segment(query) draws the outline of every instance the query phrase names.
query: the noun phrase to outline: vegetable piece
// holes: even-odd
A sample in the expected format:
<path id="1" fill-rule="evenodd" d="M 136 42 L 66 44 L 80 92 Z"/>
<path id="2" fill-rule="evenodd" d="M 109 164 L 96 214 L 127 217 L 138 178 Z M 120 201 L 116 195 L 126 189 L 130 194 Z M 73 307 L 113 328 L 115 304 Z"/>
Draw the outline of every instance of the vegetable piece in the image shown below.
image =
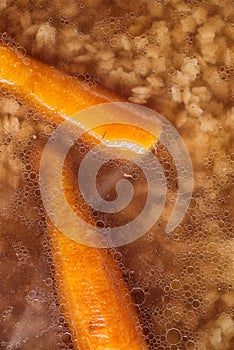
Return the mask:
<path id="1" fill-rule="evenodd" d="M 131 301 L 129 293 L 118 268 L 107 249 L 90 248 L 73 241 L 60 232 L 52 224 L 47 227 L 51 239 L 52 249 L 55 266 L 55 274 L 59 290 L 61 306 L 67 318 L 72 335 L 75 348 L 79 349 L 106 350 L 129 349 L 134 350 L 147 348 L 137 327 L 139 323 L 136 310 Z M 48 117 L 58 124 L 62 122 L 64 117 L 69 116 L 83 109 L 99 103 L 114 101 L 118 100 L 115 96 L 95 88 L 87 88 L 82 85 L 74 78 L 70 77 L 54 68 L 30 58 L 26 63 L 16 55 L 14 51 L 4 46 L 0 46 L 0 85 L 5 86 L 18 96 L 27 100 L 41 111 L 45 112 Z M 148 134 L 148 142 L 145 131 L 138 130 L 137 137 L 143 144 L 147 143 L 152 144 L 152 138 Z M 111 138 L 115 136 L 112 129 L 100 127 L 100 134 L 107 138 L 110 131 Z M 72 188 L 65 184 L 67 199 L 72 193 Z M 118 135 L 125 129 L 115 128 Z M 39 160 L 34 159 L 34 166 L 38 167 Z M 95 130 L 97 137 L 95 142 L 100 142 L 98 135 L 98 130 Z M 132 135 L 127 135 L 125 131 L 125 137 L 129 136 L 132 140 Z M 92 140 L 96 138 L 92 136 Z"/>

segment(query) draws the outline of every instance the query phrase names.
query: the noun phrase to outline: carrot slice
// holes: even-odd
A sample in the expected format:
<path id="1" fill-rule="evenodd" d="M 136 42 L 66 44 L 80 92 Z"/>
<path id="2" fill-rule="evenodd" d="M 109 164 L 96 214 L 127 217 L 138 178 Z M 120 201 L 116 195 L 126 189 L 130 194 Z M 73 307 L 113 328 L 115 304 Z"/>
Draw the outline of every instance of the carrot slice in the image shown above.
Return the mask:
<path id="1" fill-rule="evenodd" d="M 59 288 L 61 304 L 64 309 L 74 339 L 78 339 L 79 344 L 74 340 L 74 346 L 78 349 L 108 350 L 127 349 L 135 350 L 146 349 L 143 338 L 137 328 L 138 323 L 137 312 L 131 301 L 129 293 L 122 279 L 120 271 L 107 250 L 88 247 L 73 241 L 57 230 L 53 225 L 49 225 L 48 230 L 52 243 L 52 248 L 55 264 L 55 274 Z M 104 102 L 117 101 L 117 97 L 101 90 L 82 86 L 76 79 L 70 77 L 54 68 L 32 59 L 25 65 L 22 59 L 18 58 L 14 51 L 0 45 L 0 84 L 4 86 L 21 96 L 47 113 L 58 124 L 63 121 L 63 117 L 69 116 L 85 108 Z M 143 144 L 152 144 L 152 136 L 139 129 L 137 133 L 137 141 L 141 140 Z M 111 138 L 115 136 L 115 132 L 108 128 L 94 131 L 98 134 L 109 133 Z M 115 128 L 117 133 L 122 132 L 121 129 Z M 68 197 L 71 189 L 67 185 Z M 125 137 L 130 136 L 126 133 Z"/>
<path id="2" fill-rule="evenodd" d="M 40 110 L 57 114 L 55 120 L 59 123 L 63 121 L 63 117 L 70 117 L 74 114 L 84 109 L 101 103 L 110 102 L 115 102 L 120 101 L 119 97 L 95 87 L 88 87 L 87 85 L 79 83 L 76 78 L 69 76 L 55 68 L 31 58 L 25 65 L 24 59 L 18 58 L 14 50 L 0 44 L 0 83 L 8 86 L 11 90 L 24 97 L 26 96 L 35 107 L 39 103 Z M 126 127 L 126 125 L 118 125 L 116 127 L 110 126 L 102 126 L 95 128 L 96 136 L 105 134 L 104 139 L 111 139 L 121 135 L 127 139 L 136 141 L 149 149 L 155 141 L 155 137 L 144 130 L 136 127 Z M 126 114 L 126 122 L 128 122 L 128 117 Z"/>
<path id="3" fill-rule="evenodd" d="M 115 263 L 112 259 L 107 250 L 100 250 L 74 243 L 72 240 L 68 240 L 66 236 L 52 228 L 49 233 L 53 240 L 53 248 L 55 253 L 56 272 L 56 276 L 59 282 L 61 293 L 60 301 L 64 306 L 64 313 L 68 320 L 74 339 L 78 339 L 81 349 L 91 349 L 95 350 L 110 349 L 130 349 L 134 350 L 146 349 L 143 340 L 137 326 L 138 321 L 136 311 L 131 303 L 128 291 L 123 281 L 119 271 Z"/>
<path id="4" fill-rule="evenodd" d="M 4 46 L 0 45 L 0 81 L 11 85 L 12 89 L 16 89 L 17 92 L 27 96 L 28 98 L 36 103 L 38 101 L 49 109 L 54 111 L 63 116 L 69 116 L 81 110 L 99 103 L 114 101 L 119 101 L 119 98 L 107 92 L 103 92 L 97 88 L 91 88 L 78 82 L 78 80 L 65 74 L 53 67 L 44 64 L 31 58 L 28 64 L 25 64 L 23 59 L 18 58 L 15 51 Z"/>

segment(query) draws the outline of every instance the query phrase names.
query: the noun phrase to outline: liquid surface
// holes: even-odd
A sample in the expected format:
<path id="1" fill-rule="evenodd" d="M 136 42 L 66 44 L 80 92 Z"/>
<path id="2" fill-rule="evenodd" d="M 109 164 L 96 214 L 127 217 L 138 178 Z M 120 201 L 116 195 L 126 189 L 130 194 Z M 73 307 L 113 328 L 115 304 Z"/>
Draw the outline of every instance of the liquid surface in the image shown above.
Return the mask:
<path id="1" fill-rule="evenodd" d="M 176 171 L 167 150 L 159 146 L 155 151 L 163 167 L 167 180 L 168 196 L 164 211 L 154 228 L 139 240 L 127 246 L 112 251 L 113 257 L 120 267 L 134 302 L 138 307 L 143 331 L 150 349 L 171 350 L 189 349 L 206 350 L 232 350 L 234 346 L 234 243 L 232 214 L 233 134 L 233 28 L 231 21 L 233 10 L 231 2 L 205 1 L 130 1 L 128 5 L 120 1 L 111 2 L 101 1 L 66 2 L 54 0 L 48 5 L 46 1 L 36 1 L 31 5 L 23 1 L 1 2 L 0 9 L 2 41 L 15 47 L 19 56 L 24 57 L 26 52 L 61 69 L 92 85 L 99 84 L 127 97 L 129 101 L 148 105 L 164 115 L 177 129 L 187 145 L 193 163 L 194 175 L 194 191 L 189 210 L 181 225 L 168 236 L 165 232 L 166 223 L 173 207 L 176 195 Z M 0 225 L 1 272 L 3 276 L 0 292 L 2 296 L 0 306 L 0 346 L 4 349 L 72 349 L 71 337 L 58 302 L 53 277 L 53 263 L 45 227 L 45 215 L 38 190 L 38 175 L 32 167 L 31 158 L 49 138 L 53 125 L 44 122 L 38 111 L 30 109 L 25 103 L 3 92 L 0 98 L 0 184 L 1 188 Z M 99 181 L 99 189 L 103 197 L 115 198 L 114 183 L 106 184 L 106 179 L 120 179 L 126 173 L 130 176 L 136 169 L 130 164 L 122 171 L 116 162 L 103 168 Z M 108 220 L 110 225 L 129 220 L 141 209 L 147 190 L 141 176 L 135 184 L 135 201 L 122 216 L 97 218 Z M 30 321 L 36 317 L 39 323 L 30 328 Z M 74 163 L 74 174 L 78 171 Z"/>

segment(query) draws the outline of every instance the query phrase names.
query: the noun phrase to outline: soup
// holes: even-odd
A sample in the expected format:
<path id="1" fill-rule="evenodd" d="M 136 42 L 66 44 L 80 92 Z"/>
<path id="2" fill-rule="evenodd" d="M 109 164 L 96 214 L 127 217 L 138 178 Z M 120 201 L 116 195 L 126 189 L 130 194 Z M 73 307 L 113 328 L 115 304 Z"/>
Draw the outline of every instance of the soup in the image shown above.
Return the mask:
<path id="1" fill-rule="evenodd" d="M 203 1 L 131 1 L 127 4 L 120 1 L 70 1 L 65 3 L 54 0 L 49 3 L 36 1 L 32 4 L 22 1 L 4 1 L 0 4 L 1 16 L 0 30 L 3 43 L 11 46 L 27 66 L 29 54 L 74 76 L 79 81 L 92 87 L 100 86 L 110 90 L 134 103 L 147 106 L 160 113 L 177 128 L 188 149 L 192 162 L 194 174 L 194 188 L 187 212 L 180 224 L 168 236 L 166 226 L 178 193 L 177 171 L 168 151 L 162 146 L 156 145 L 154 152 L 163 168 L 167 184 L 167 199 L 164 210 L 155 225 L 142 237 L 125 246 L 113 248 L 109 251 L 122 273 L 132 299 L 138 310 L 141 329 L 149 349 L 168 349 L 231 350 L 234 345 L 234 318 L 233 313 L 234 299 L 232 195 L 233 154 L 232 145 L 233 112 L 233 28 L 231 24 L 233 11 L 231 2 Z M 73 338 L 59 298 L 54 275 L 55 268 L 46 226 L 46 215 L 41 198 L 38 180 L 38 169 L 34 169 L 32 159 L 35 154 L 40 158 L 41 147 L 45 145 L 56 125 L 50 121 L 36 106 L 31 106 L 27 101 L 3 88 L 0 95 L 1 136 L 1 265 L 2 283 L 0 288 L 1 296 L 1 323 L 0 344 L 3 349 L 71 349 L 78 340 Z M 126 171 L 121 171 L 119 162 L 114 162 L 111 166 L 107 164 L 100 175 L 99 190 L 105 196 L 115 199 L 115 183 L 126 174 L 131 177 L 135 170 L 129 164 Z M 130 220 L 141 209 L 147 190 L 144 180 L 137 178 L 134 201 L 123 217 L 98 216 L 95 220 L 121 225 L 124 220 Z M 77 170 L 77 164 L 73 165 L 74 178 Z M 116 180 L 106 185 L 109 178 Z"/>

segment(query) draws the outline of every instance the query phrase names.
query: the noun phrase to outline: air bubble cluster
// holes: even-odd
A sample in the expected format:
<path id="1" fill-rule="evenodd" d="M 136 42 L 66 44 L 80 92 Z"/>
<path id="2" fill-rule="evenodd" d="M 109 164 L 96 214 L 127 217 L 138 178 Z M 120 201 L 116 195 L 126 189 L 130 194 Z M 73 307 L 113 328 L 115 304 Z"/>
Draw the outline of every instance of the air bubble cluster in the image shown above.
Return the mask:
<path id="1" fill-rule="evenodd" d="M 5 296 L 0 304 L 1 315 L 0 319 L 1 335 L 1 346 L 5 349 L 36 348 L 39 342 L 45 342 L 46 347 L 52 348 L 54 343 L 61 342 L 60 349 L 73 349 L 66 322 L 58 329 L 60 313 L 58 306 L 58 300 L 54 280 L 54 268 L 49 241 L 46 232 L 46 216 L 42 205 L 38 180 L 38 173 L 41 148 L 53 131 L 54 125 L 50 125 L 39 112 L 28 107 L 26 103 L 19 100 L 6 90 L 2 90 L 0 97 L 0 174 L 1 200 L 0 208 L 1 228 L 1 235 L 0 242 L 1 258 L 4 263 L 1 267 L 1 275 L 3 280 L 0 289 L 0 293 Z M 16 329 L 16 336 L 12 334 L 12 329 Z"/>

